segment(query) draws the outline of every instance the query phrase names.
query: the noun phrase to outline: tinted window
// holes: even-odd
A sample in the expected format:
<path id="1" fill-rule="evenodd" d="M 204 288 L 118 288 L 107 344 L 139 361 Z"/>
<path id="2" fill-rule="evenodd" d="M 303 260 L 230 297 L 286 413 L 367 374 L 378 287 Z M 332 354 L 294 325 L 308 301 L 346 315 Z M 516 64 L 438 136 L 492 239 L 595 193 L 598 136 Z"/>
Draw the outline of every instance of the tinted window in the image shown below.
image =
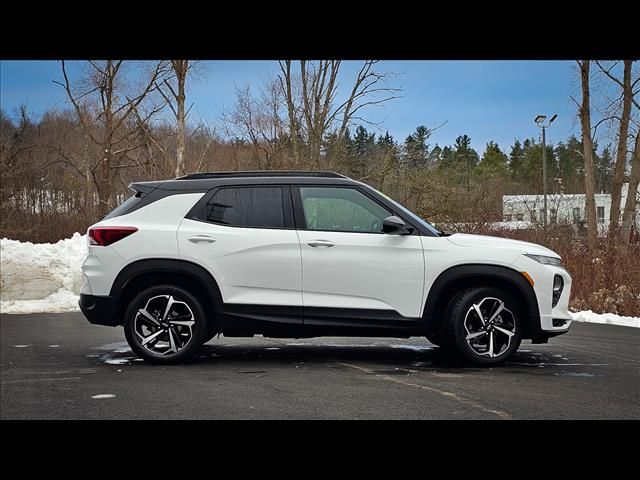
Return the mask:
<path id="1" fill-rule="evenodd" d="M 381 233 L 384 219 L 392 214 L 386 209 L 356 189 L 350 188 L 315 187 L 300 187 L 300 191 L 307 229 L 313 230 L 371 233 Z"/>
<path id="2" fill-rule="evenodd" d="M 285 227 L 283 206 L 282 191 L 280 187 L 236 187 L 232 188 L 223 188 L 217 191 L 206 205 L 206 212 L 207 220 L 214 223 L 231 226 L 273 228 L 281 228 Z"/>
<path id="3" fill-rule="evenodd" d="M 136 194 L 130 197 L 103 218 L 103 220 L 120 216 L 127 214 L 137 209 L 138 204 L 142 201 L 142 195 L 139 191 Z"/>

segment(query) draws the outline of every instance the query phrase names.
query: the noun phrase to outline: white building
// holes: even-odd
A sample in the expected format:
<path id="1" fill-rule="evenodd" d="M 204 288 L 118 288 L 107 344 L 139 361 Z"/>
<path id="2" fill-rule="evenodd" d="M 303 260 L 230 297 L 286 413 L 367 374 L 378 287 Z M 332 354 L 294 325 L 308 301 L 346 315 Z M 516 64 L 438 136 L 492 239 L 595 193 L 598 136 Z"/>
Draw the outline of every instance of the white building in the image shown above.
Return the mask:
<path id="1" fill-rule="evenodd" d="M 585 194 L 547 194 L 548 222 L 581 225 L 586 224 L 586 207 Z M 503 195 L 503 221 L 508 222 L 523 222 L 542 223 L 543 219 L 544 201 L 543 195 Z M 608 230 L 611 205 L 611 194 L 600 193 L 595 195 L 596 216 L 600 232 Z M 640 215 L 638 206 L 640 205 L 640 185 L 636 192 L 635 226 L 640 230 Z M 621 217 L 630 184 L 625 183 L 622 187 L 621 210 Z"/>

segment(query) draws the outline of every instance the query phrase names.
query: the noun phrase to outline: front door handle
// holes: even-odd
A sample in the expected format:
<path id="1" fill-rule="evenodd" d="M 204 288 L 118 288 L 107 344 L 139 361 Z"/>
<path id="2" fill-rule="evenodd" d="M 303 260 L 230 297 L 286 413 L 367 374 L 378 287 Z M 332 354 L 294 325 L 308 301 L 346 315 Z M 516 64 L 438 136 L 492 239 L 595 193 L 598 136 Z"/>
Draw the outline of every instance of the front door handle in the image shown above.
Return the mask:
<path id="1" fill-rule="evenodd" d="M 335 246 L 335 242 L 330 241 L 326 240 L 313 240 L 307 243 L 307 245 L 308 245 L 315 248 L 316 247 L 331 247 Z"/>
<path id="2" fill-rule="evenodd" d="M 193 243 L 199 244 L 200 243 L 214 243 L 216 240 L 214 238 L 204 235 L 198 235 L 188 238 L 189 241 Z"/>

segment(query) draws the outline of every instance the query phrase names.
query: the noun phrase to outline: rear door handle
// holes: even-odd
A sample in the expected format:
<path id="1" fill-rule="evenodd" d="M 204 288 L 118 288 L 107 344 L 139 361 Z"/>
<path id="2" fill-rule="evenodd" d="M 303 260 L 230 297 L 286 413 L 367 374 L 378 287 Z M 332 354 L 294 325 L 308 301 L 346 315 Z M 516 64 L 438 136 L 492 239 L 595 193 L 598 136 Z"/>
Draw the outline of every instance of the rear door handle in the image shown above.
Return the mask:
<path id="1" fill-rule="evenodd" d="M 189 241 L 196 244 L 201 243 L 208 243 L 210 244 L 215 242 L 216 241 L 214 238 L 204 235 L 197 235 L 192 237 L 188 238 Z"/>
<path id="2" fill-rule="evenodd" d="M 316 247 L 331 247 L 335 246 L 335 242 L 330 241 L 326 240 L 313 240 L 307 243 L 307 245 L 308 245 L 315 248 Z"/>

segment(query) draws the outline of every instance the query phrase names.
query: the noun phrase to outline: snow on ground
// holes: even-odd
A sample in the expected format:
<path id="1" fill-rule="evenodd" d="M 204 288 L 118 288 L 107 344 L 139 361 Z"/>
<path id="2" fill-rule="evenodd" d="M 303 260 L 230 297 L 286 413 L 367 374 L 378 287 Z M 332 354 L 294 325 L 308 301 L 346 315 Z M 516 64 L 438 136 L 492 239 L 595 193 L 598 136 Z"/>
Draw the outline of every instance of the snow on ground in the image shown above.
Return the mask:
<path id="1" fill-rule="evenodd" d="M 595 313 L 590 310 L 572 313 L 572 315 L 575 321 L 583 322 L 607 324 L 617 325 L 640 328 L 640 317 L 621 316 L 616 314 L 610 313 L 599 314 Z"/>
<path id="2" fill-rule="evenodd" d="M 87 237 L 76 232 L 72 237 L 54 243 L 34 244 L 30 242 L 21 242 L 4 238 L 0 240 L 0 313 L 29 313 L 78 311 L 77 303 L 82 281 L 80 266 L 87 254 Z"/>
<path id="3" fill-rule="evenodd" d="M 78 311 L 78 296 L 82 280 L 80 266 L 87 253 L 87 237 L 76 232 L 71 238 L 62 240 L 54 244 L 33 244 L 29 242 L 21 242 L 4 238 L 0 242 L 0 313 L 48 313 Z M 600 314 L 589 311 L 571 313 L 575 321 L 620 325 L 640 328 L 640 317 L 627 317 L 609 313 Z"/>

